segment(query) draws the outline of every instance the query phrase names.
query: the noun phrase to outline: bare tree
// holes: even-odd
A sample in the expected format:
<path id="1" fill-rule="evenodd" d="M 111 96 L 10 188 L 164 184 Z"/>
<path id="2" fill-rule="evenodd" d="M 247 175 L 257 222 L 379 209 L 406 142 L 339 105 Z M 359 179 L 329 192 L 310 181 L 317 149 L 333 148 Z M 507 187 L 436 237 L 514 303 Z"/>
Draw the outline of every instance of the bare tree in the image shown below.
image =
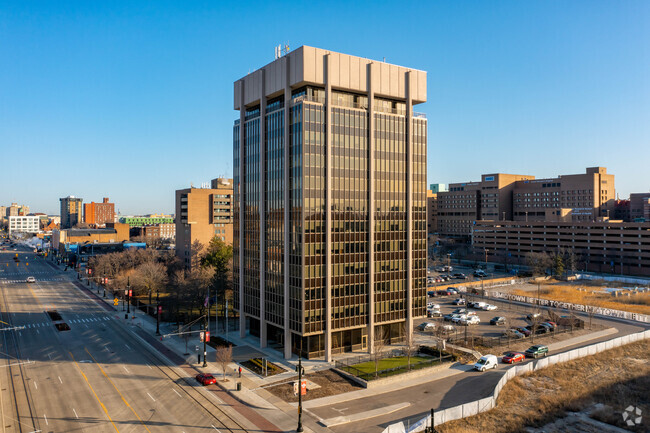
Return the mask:
<path id="1" fill-rule="evenodd" d="M 382 355 L 382 353 L 386 345 L 385 337 L 386 337 L 384 328 L 380 325 L 375 327 L 375 332 L 373 344 L 374 356 L 373 358 L 375 366 L 375 370 L 376 378 L 378 375 L 378 365 Z"/>
<path id="2" fill-rule="evenodd" d="M 543 252 L 528 252 L 525 257 L 526 262 L 529 267 L 534 275 L 544 275 L 548 269 L 553 266 L 553 262 L 550 256 Z"/>
<path id="3" fill-rule="evenodd" d="M 216 350 L 216 361 L 221 367 L 223 374 L 223 378 L 225 382 L 226 375 L 226 371 L 228 366 L 232 361 L 232 344 L 227 346 L 218 346 Z"/>
<path id="4" fill-rule="evenodd" d="M 403 332 L 405 337 L 404 344 L 404 351 L 407 357 L 408 370 L 410 370 L 411 362 L 411 358 L 417 351 L 417 345 L 415 344 L 413 330 L 408 328 L 405 323 L 402 327 Z"/>
<path id="5" fill-rule="evenodd" d="M 150 308 L 152 295 L 152 291 L 159 290 L 167 283 L 167 274 L 165 266 L 163 264 L 156 262 L 148 262 L 139 266 L 134 273 L 134 281 L 132 282 L 136 290 L 147 293 L 148 297 L 147 314 L 150 314 Z"/>

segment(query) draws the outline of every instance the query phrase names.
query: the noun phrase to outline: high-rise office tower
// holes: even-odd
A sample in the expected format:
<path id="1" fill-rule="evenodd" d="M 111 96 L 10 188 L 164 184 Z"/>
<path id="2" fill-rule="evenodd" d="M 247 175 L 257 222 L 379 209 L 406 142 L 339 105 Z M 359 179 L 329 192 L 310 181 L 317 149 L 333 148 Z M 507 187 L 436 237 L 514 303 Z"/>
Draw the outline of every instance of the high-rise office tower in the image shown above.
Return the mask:
<path id="1" fill-rule="evenodd" d="M 72 228 L 79 223 L 82 222 L 82 207 L 83 199 L 72 196 L 69 196 L 64 198 L 60 198 L 60 213 L 61 221 L 60 225 L 61 229 L 65 229 Z"/>
<path id="2" fill-rule="evenodd" d="M 426 101 L 426 72 L 315 48 L 303 46 L 234 83 L 234 107 L 240 115 L 234 126 L 234 278 L 235 308 L 240 312 L 240 332 L 259 336 L 261 348 L 271 344 L 283 350 L 285 358 L 302 350 L 303 356 L 330 359 L 333 353 L 354 350 L 372 351 L 377 336 L 390 343 L 402 340 L 406 332 L 411 332 L 413 319 L 426 314 L 426 173 L 427 121 L 424 115 L 413 112 L 413 106 Z"/>

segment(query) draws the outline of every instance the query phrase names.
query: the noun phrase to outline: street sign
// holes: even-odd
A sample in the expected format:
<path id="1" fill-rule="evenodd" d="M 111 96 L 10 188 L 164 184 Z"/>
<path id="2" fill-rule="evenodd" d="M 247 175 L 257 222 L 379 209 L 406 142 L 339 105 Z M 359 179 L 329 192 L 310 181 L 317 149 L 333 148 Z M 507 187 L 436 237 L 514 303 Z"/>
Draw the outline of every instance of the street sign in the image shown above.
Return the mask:
<path id="1" fill-rule="evenodd" d="M 116 298 L 114 298 L 113 303 L 114 301 L 114 306 L 118 306 L 119 302 L 119 300 L 116 296 Z"/>
<path id="2" fill-rule="evenodd" d="M 161 314 L 162 312 L 162 306 L 158 306 L 158 313 Z"/>
<path id="3" fill-rule="evenodd" d="M 204 332 L 202 331 L 200 331 L 200 341 L 203 342 L 204 340 Z"/>
<path id="4" fill-rule="evenodd" d="M 128 295 L 130 297 L 134 296 L 132 294 L 132 289 L 130 289 Z"/>
<path id="5" fill-rule="evenodd" d="M 124 290 L 124 295 L 125 297 L 128 296 L 128 290 Z"/>
<path id="6" fill-rule="evenodd" d="M 306 395 L 307 389 L 307 382 L 306 380 L 302 380 L 301 385 L 301 395 Z"/>
<path id="7" fill-rule="evenodd" d="M 209 342 L 210 340 L 210 332 L 208 331 L 206 331 L 206 342 Z"/>

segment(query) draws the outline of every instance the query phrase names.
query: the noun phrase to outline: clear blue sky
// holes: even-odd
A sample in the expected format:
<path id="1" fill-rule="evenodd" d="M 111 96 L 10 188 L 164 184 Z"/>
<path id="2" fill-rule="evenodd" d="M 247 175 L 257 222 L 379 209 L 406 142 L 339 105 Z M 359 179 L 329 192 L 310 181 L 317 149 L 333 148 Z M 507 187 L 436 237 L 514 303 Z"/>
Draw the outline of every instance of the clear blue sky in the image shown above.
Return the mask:
<path id="1" fill-rule="evenodd" d="M 650 1 L 486 1 L 348 2 L 326 1 L 295 2 L 155 1 L 17 1 L 0 2 L 0 205 L 15 201 L 30 205 L 33 211 L 59 213 L 59 198 L 72 194 L 91 202 L 108 195 L 123 214 L 173 212 L 174 190 L 232 173 L 233 81 L 273 60 L 274 46 L 287 41 L 291 47 L 310 45 L 428 71 L 428 102 L 416 108 L 429 118 L 428 181 L 443 183 L 477 180 L 481 173 L 508 172 L 544 177 L 583 172 L 586 166 L 604 165 L 617 176 L 616 188 L 620 195 L 650 190 Z"/>

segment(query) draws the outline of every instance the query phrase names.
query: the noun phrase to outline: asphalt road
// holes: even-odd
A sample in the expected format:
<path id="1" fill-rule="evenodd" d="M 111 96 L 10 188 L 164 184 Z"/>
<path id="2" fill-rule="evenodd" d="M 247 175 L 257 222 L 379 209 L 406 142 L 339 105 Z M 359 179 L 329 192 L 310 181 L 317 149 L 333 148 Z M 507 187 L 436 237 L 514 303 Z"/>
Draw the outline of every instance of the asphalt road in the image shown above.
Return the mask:
<path id="1" fill-rule="evenodd" d="M 222 407 L 213 395 L 175 367 L 170 366 L 133 334 L 116 313 L 107 311 L 71 282 L 71 277 L 55 269 L 43 258 L 37 257 L 30 251 L 19 247 L 18 251 L 0 251 L 0 306 L 4 328 L 21 327 L 25 329 L 5 330 L 0 338 L 0 361 L 2 384 L 0 399 L 3 432 L 179 432 L 240 431 L 253 430 L 250 425 Z M 70 327 L 70 331 L 57 331 L 47 314 L 47 310 L 57 310 Z M 27 276 L 34 276 L 38 281 L 31 284 L 24 282 Z M 18 252 L 20 261 L 16 263 L 12 258 Z"/>

